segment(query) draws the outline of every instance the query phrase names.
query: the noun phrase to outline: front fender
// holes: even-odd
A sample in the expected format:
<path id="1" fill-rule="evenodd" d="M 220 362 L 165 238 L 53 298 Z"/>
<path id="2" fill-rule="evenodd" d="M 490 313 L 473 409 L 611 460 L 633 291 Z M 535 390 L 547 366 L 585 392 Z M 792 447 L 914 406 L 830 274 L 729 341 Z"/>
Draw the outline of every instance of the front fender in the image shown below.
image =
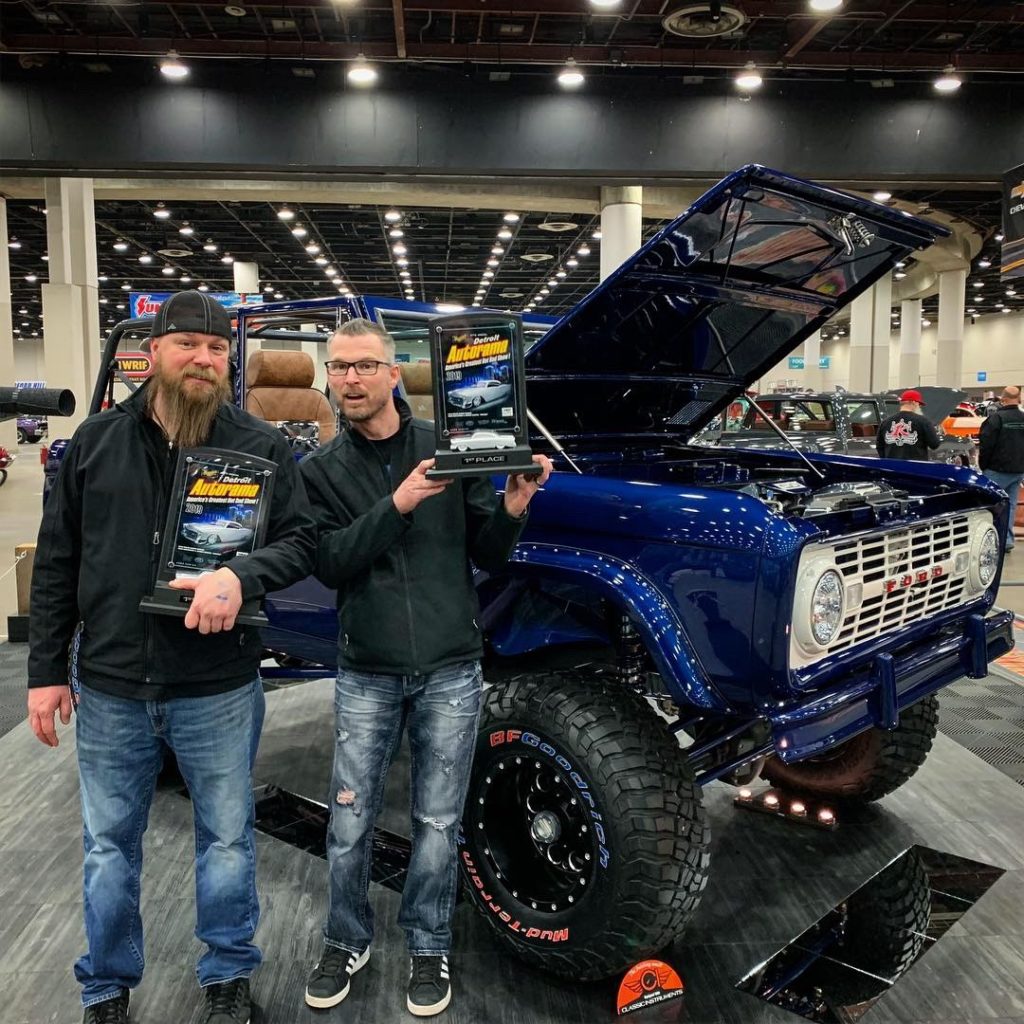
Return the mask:
<path id="1" fill-rule="evenodd" d="M 651 581 L 633 566 L 612 556 L 582 549 L 539 543 L 520 543 L 509 562 L 513 575 L 543 576 L 565 582 L 585 584 L 630 614 L 673 698 L 681 705 L 724 714 L 733 713 L 733 709 L 713 687 L 674 610 Z"/>

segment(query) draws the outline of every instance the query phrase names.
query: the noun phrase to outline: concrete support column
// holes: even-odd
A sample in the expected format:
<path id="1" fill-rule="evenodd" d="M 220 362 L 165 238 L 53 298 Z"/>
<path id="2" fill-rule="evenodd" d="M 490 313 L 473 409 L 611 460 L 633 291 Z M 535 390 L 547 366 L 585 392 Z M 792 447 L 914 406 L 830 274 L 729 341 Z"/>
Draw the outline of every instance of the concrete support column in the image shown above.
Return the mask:
<path id="1" fill-rule="evenodd" d="M 15 381 L 12 306 L 6 201 L 0 196 L 0 386 L 13 386 Z M 0 422 L 0 444 L 15 454 L 17 441 L 15 418 L 4 422 Z M 0 566 L 7 553 L 0 552 Z"/>
<path id="2" fill-rule="evenodd" d="M 855 300 L 851 307 L 849 388 L 853 391 L 885 391 L 889 385 L 889 342 L 891 330 L 891 319 L 892 279 L 887 275 Z"/>
<path id="3" fill-rule="evenodd" d="M 821 340 L 820 330 L 815 332 L 804 341 L 804 377 L 805 386 L 812 390 L 820 390 L 822 386 L 823 375 L 819 367 Z"/>
<path id="4" fill-rule="evenodd" d="M 251 300 L 258 300 L 260 296 L 259 274 L 258 265 L 254 262 L 235 261 L 232 266 L 234 287 L 235 292 L 246 296 Z"/>
<path id="5" fill-rule="evenodd" d="M 936 350 L 936 385 L 960 388 L 962 379 L 965 301 L 967 270 L 948 270 L 939 273 L 939 308 Z"/>
<path id="6" fill-rule="evenodd" d="M 901 304 L 899 358 L 899 375 L 897 387 L 904 389 L 916 387 L 920 382 L 920 358 L 922 323 L 921 325 L 922 305 L 921 299 L 903 300 Z"/>
<path id="7" fill-rule="evenodd" d="M 325 362 L 327 358 L 326 352 L 327 344 L 317 341 L 301 341 L 301 349 L 311 357 L 314 365 L 314 378 L 312 387 L 323 392 L 327 382 Z"/>
<path id="8" fill-rule="evenodd" d="M 67 387 L 75 393 L 77 410 L 73 417 L 54 421 L 49 436 L 68 436 L 85 416 L 99 366 L 101 339 L 99 321 L 93 180 L 89 178 L 46 179 L 44 190 L 47 212 L 48 266 L 49 283 L 42 286 L 45 379 L 50 388 Z"/>
<path id="9" fill-rule="evenodd" d="M 609 187 L 604 185 L 601 189 L 601 228 L 600 279 L 604 280 L 620 265 L 640 248 L 642 240 L 642 186 Z"/>

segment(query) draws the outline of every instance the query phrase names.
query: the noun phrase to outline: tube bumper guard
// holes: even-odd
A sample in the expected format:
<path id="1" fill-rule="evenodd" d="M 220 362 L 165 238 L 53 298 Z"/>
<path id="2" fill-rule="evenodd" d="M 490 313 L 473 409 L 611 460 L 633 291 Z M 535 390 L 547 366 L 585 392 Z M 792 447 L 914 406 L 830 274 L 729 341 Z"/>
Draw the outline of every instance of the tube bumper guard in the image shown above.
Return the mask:
<path id="1" fill-rule="evenodd" d="M 898 726 L 900 710 L 911 706 L 930 694 L 962 677 L 981 678 L 988 673 L 988 663 L 1014 649 L 1013 612 L 999 609 L 987 614 L 973 614 L 944 631 L 936 643 L 932 637 L 926 645 L 916 645 L 907 653 L 881 653 L 875 656 L 866 668 L 846 678 L 841 688 L 810 702 L 770 715 L 776 754 L 785 762 L 797 761 L 823 752 L 873 726 L 894 729 Z"/>

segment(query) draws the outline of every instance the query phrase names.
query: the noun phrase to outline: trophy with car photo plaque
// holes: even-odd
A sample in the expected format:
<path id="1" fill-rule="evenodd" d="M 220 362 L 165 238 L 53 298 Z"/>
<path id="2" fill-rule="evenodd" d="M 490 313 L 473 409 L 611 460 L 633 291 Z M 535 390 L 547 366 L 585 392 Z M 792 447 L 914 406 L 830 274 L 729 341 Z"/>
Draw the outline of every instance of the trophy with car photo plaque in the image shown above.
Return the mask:
<path id="1" fill-rule="evenodd" d="M 162 541 L 161 558 L 153 593 L 140 602 L 140 610 L 147 613 L 185 617 L 193 597 L 192 591 L 174 589 L 168 585 L 174 579 L 195 578 L 249 556 L 263 544 L 267 530 L 272 489 L 277 467 L 275 463 L 259 457 L 229 450 L 205 447 L 180 450 Z M 236 618 L 236 624 L 263 626 L 269 621 L 260 610 L 258 598 L 244 602 Z"/>
<path id="2" fill-rule="evenodd" d="M 534 475 L 542 471 L 533 461 L 528 441 L 521 317 L 513 314 L 483 313 L 462 313 L 431 318 L 429 324 L 436 439 L 435 466 L 425 474 L 431 478 L 450 478 L 460 476 L 483 476 L 499 473 Z"/>

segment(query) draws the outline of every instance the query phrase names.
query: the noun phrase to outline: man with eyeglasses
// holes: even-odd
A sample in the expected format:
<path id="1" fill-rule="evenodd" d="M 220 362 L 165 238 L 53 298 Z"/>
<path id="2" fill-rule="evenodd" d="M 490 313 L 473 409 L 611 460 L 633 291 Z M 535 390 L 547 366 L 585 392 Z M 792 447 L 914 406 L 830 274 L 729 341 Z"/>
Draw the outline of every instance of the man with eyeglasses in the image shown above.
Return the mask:
<path id="1" fill-rule="evenodd" d="M 56 748 L 55 714 L 70 722 L 69 655 L 78 623 L 76 739 L 84 838 L 83 905 L 88 950 L 73 966 L 82 994 L 84 1024 L 125 1024 L 130 992 L 143 977 L 144 948 L 140 901 L 143 837 L 165 750 L 172 751 L 188 788 L 195 820 L 196 936 L 206 946 L 195 969 L 205 1000 L 201 1024 L 248 1024 L 251 1010 L 249 977 L 262 960 L 254 936 L 260 913 L 255 881 L 254 811 L 251 773 L 265 708 L 258 672 L 263 648 L 258 630 L 235 625 L 241 602 L 287 586 L 307 576 L 315 555 L 316 529 L 292 453 L 278 430 L 234 406 L 230 399 L 231 321 L 224 307 L 201 291 L 175 293 L 159 307 L 151 328 L 152 378 L 123 403 L 85 420 L 71 438 L 44 510 L 32 580 L 28 685 L 29 724 L 41 742 Z M 153 587 L 179 448 L 208 445 L 267 458 L 277 463 L 265 546 L 195 579 L 173 581 L 171 586 L 194 592 L 186 617 L 143 614 L 139 602 Z"/>
<path id="2" fill-rule="evenodd" d="M 381 804 L 386 773 L 407 724 L 412 758 L 412 853 L 398 920 L 406 933 L 410 957 L 407 1009 L 417 1017 L 438 1014 L 451 1002 L 448 957 L 457 884 L 456 837 L 468 784 L 481 698 L 481 637 L 471 563 L 488 572 L 501 572 L 522 530 L 530 501 L 553 468 L 547 456 L 533 456 L 543 469 L 538 477 L 510 476 L 500 501 L 488 478 L 428 479 L 435 445 L 434 425 L 413 418 L 407 403 L 392 394 L 399 380 L 394 341 L 380 326 L 364 319 L 347 322 L 329 341 L 328 381 L 349 428 L 300 464 L 319 529 L 316 576 L 327 586 L 338 588 L 339 666 L 335 697 L 335 743 L 328 838 L 329 904 L 320 959 L 309 975 L 304 1001 L 315 1009 L 336 1006 L 349 994 L 351 976 L 368 961 L 374 918 L 367 898 L 373 828 Z"/>

